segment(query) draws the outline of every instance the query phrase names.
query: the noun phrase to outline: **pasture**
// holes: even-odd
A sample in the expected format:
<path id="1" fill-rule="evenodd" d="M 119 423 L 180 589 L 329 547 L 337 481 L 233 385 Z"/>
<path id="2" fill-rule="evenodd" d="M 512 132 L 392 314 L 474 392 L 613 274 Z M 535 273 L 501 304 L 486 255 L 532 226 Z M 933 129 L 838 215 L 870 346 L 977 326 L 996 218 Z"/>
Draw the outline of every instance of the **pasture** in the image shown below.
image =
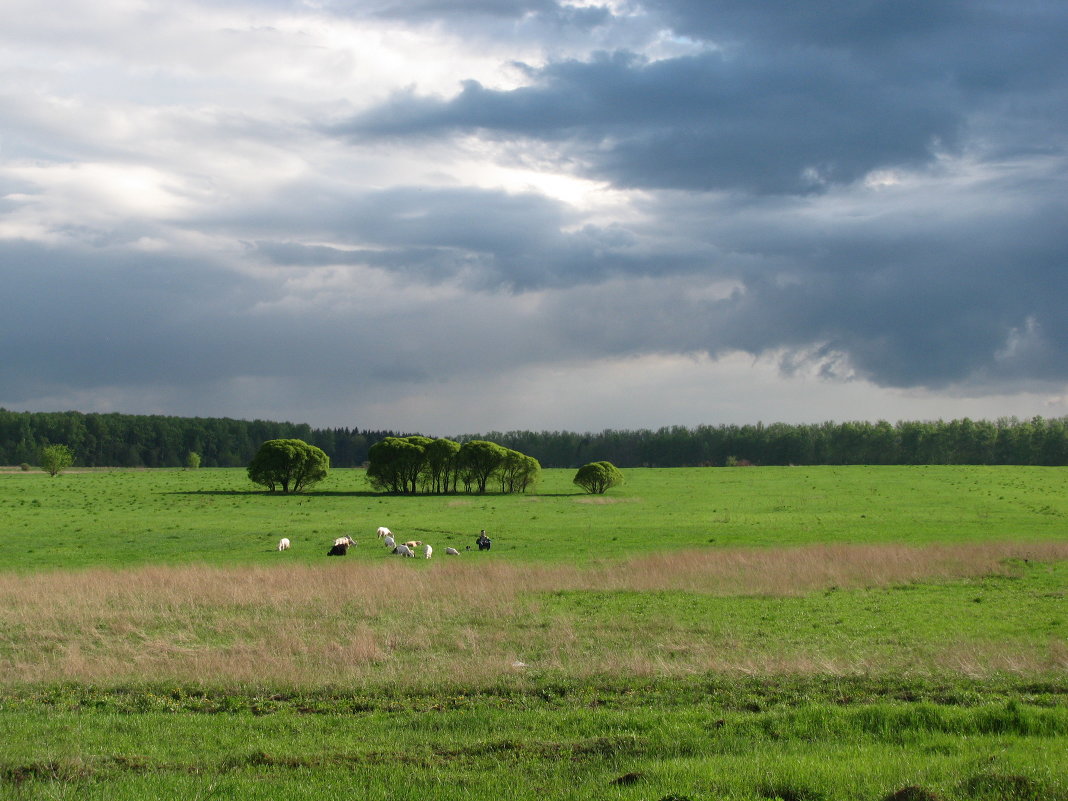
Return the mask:
<path id="1" fill-rule="evenodd" d="M 1068 799 L 1068 523 L 1068 472 L 1062 468 L 978 467 L 628 469 L 627 484 L 602 497 L 586 496 L 569 483 L 574 471 L 548 471 L 533 495 L 383 497 L 370 492 L 359 470 L 336 470 L 309 494 L 285 497 L 260 493 L 239 469 L 0 474 L 0 798 L 560 798 L 828 801 L 843 799 Z M 391 558 L 373 535 L 384 523 L 399 536 L 434 543 L 434 560 Z M 345 558 L 326 558 L 329 543 L 346 533 L 360 542 Z M 465 551 L 482 527 L 494 538 L 490 552 Z M 290 552 L 273 550 L 282 535 L 293 541 Z"/>

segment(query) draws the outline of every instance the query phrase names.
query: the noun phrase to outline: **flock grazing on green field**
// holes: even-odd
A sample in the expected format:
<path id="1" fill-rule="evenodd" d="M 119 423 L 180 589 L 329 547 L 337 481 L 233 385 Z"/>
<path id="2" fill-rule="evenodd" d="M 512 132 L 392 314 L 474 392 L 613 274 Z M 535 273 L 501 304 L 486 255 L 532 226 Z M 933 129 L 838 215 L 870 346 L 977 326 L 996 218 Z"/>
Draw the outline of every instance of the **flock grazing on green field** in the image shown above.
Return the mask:
<path id="1" fill-rule="evenodd" d="M 398 544 L 392 532 L 388 527 L 381 526 L 376 529 L 376 535 L 391 555 L 414 558 L 419 550 L 425 559 L 431 559 L 434 552 L 433 546 L 420 540 L 411 540 Z M 325 554 L 329 556 L 346 556 L 350 547 L 357 547 L 358 543 L 351 535 L 344 535 L 335 539 Z M 475 542 L 479 551 L 490 550 L 492 542 L 483 528 Z M 291 550 L 292 542 L 288 537 L 282 537 L 278 542 L 277 551 L 282 552 Z M 457 556 L 461 553 L 456 547 L 446 546 L 443 552 L 449 556 Z M 464 550 L 472 550 L 469 544 Z"/>

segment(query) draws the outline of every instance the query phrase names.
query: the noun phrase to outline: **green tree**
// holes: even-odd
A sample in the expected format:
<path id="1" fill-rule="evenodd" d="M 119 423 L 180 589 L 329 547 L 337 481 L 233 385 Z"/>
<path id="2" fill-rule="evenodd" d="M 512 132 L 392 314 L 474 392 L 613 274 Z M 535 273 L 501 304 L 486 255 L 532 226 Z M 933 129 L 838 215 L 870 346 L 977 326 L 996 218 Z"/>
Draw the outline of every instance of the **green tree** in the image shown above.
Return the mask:
<path id="1" fill-rule="evenodd" d="M 433 493 L 449 493 L 450 485 L 455 492 L 457 454 L 461 448 L 458 442 L 444 438 L 434 439 L 426 448 L 424 469 L 427 479 L 427 483 Z"/>
<path id="2" fill-rule="evenodd" d="M 279 489 L 286 494 L 298 492 L 326 477 L 329 469 L 329 458 L 323 450 L 298 439 L 275 439 L 264 442 L 248 466 L 248 475 L 251 481 L 266 487 L 273 493 Z"/>
<path id="3" fill-rule="evenodd" d="M 463 444 L 457 453 L 457 460 L 460 472 L 460 477 L 464 482 L 466 486 L 472 486 L 480 494 L 485 493 L 488 480 L 505 460 L 507 450 L 501 446 L 488 441 L 478 440 L 473 440 Z"/>
<path id="4" fill-rule="evenodd" d="M 74 460 L 74 455 L 70 448 L 65 445 L 49 445 L 42 448 L 40 454 L 40 463 L 42 470 L 49 473 L 50 476 L 54 477 L 63 470 L 72 465 Z"/>
<path id="5" fill-rule="evenodd" d="M 623 483 L 624 479 L 622 472 L 611 463 L 606 461 L 600 461 L 587 464 L 578 469 L 572 482 L 591 494 L 603 494 L 610 488 Z"/>
<path id="6" fill-rule="evenodd" d="M 540 474 L 541 465 L 536 459 L 514 450 L 505 449 L 505 456 L 497 470 L 501 485 L 501 491 L 505 493 L 525 492 L 535 484 Z"/>
<path id="7" fill-rule="evenodd" d="M 417 488 L 417 482 L 425 457 L 428 439 L 420 437 L 386 437 L 371 447 L 369 453 L 369 465 L 367 469 L 367 479 L 376 490 L 395 493 L 414 493 Z"/>
<path id="8" fill-rule="evenodd" d="M 201 465 L 201 458 L 200 454 L 194 451 L 189 451 L 186 458 L 186 467 L 189 469 L 198 469 Z"/>

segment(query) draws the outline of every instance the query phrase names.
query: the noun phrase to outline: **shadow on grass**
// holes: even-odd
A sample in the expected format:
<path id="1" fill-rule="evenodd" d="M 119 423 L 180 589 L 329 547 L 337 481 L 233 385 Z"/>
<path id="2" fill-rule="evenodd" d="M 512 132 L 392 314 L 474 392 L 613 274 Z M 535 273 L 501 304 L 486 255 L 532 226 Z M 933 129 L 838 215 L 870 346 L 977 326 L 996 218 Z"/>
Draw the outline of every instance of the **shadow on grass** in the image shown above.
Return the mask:
<path id="1" fill-rule="evenodd" d="M 363 490 L 344 491 L 340 490 L 310 490 L 293 493 L 272 492 L 261 490 L 182 490 L 163 493 L 172 495 L 211 496 L 258 496 L 283 498 L 302 497 L 356 497 L 379 498 L 428 498 L 457 499 L 502 498 L 512 496 L 531 498 L 562 498 L 601 497 L 599 496 L 588 496 L 585 492 L 573 493 L 566 492 L 550 493 L 510 493 L 488 492 L 480 494 L 454 493 L 427 493 L 405 494 L 385 493 Z"/>
<path id="2" fill-rule="evenodd" d="M 271 492 L 259 490 L 186 490 L 182 491 L 171 491 L 163 494 L 176 495 L 207 496 L 255 496 L 285 498 L 318 497 L 390 497 L 384 494 L 368 491 L 304 491 L 297 493 L 291 493 Z"/>

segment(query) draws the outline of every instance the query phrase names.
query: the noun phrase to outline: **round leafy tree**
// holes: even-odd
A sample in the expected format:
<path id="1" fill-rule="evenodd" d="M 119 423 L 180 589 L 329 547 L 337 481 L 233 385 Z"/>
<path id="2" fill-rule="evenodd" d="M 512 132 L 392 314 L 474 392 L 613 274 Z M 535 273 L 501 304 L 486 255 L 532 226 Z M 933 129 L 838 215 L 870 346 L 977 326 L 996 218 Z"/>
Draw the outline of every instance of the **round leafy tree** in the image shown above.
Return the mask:
<path id="1" fill-rule="evenodd" d="M 297 439 L 277 439 L 263 442 L 248 468 L 248 475 L 251 481 L 266 487 L 272 492 L 279 490 L 284 494 L 295 493 L 325 478 L 329 468 L 329 458 L 323 450 Z"/>
<path id="2" fill-rule="evenodd" d="M 48 472 L 50 476 L 54 477 L 63 470 L 71 466 L 74 460 L 74 454 L 68 446 L 64 445 L 50 445 L 42 448 L 40 455 L 40 462 L 42 470 Z"/>
<path id="3" fill-rule="evenodd" d="M 572 482 L 591 494 L 602 494 L 612 487 L 622 484 L 624 480 L 622 472 L 611 463 L 606 461 L 600 461 L 587 464 L 579 468 Z"/>

